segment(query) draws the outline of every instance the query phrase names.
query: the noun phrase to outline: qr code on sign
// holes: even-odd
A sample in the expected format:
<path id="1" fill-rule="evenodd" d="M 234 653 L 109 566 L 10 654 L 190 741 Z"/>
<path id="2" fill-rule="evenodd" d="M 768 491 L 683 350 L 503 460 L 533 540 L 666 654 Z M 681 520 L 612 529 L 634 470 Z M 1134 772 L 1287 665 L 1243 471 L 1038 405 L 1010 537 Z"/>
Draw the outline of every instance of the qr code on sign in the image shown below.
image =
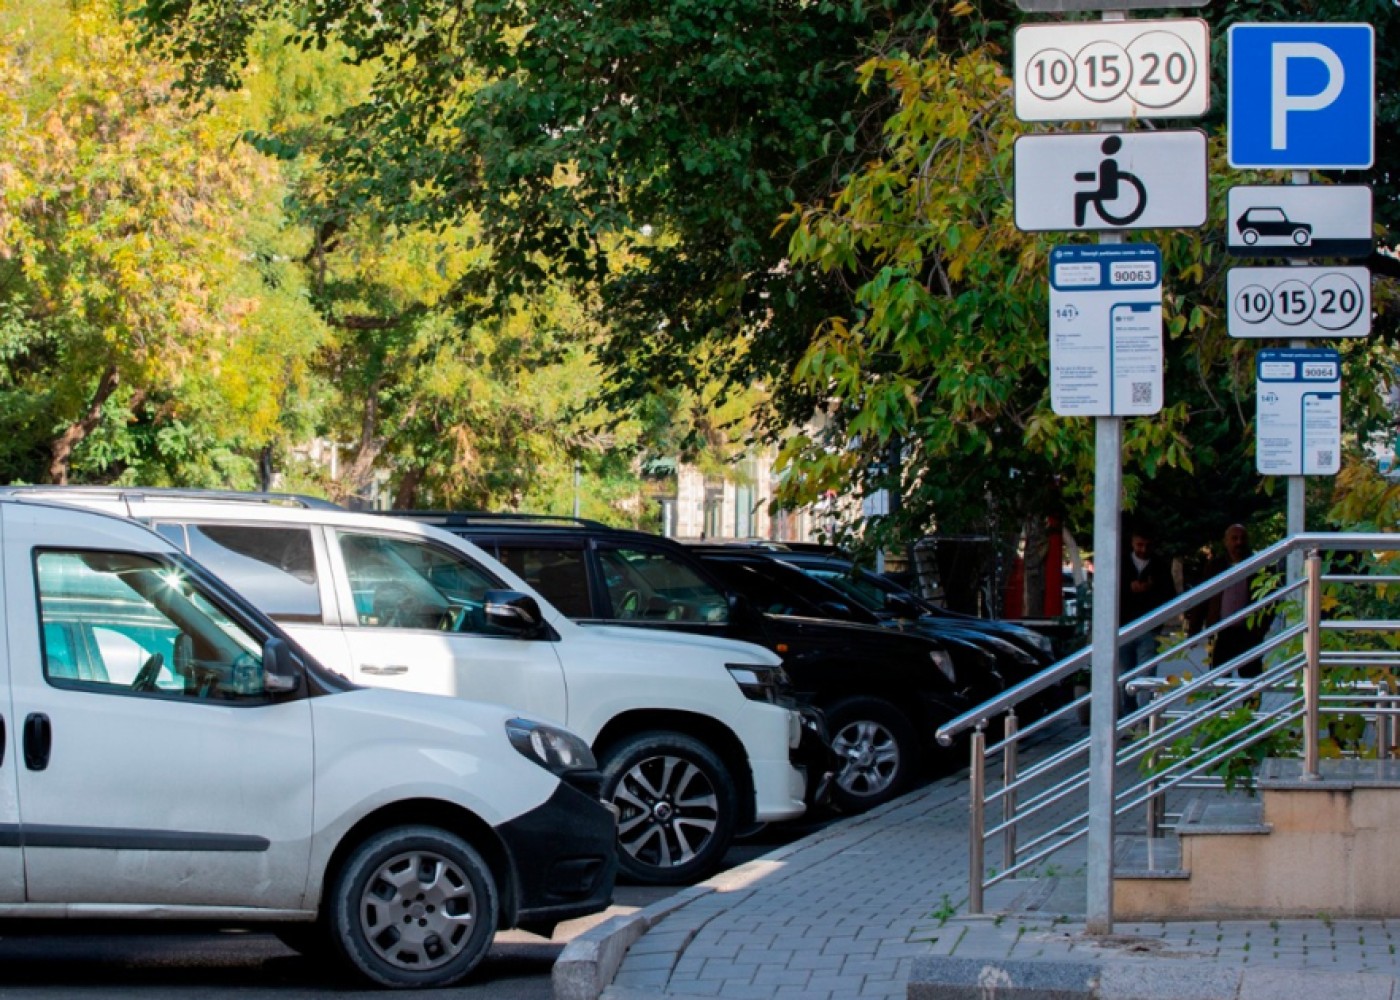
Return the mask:
<path id="1" fill-rule="evenodd" d="M 1152 383 L 1148 382 L 1133 382 L 1131 385 L 1131 400 L 1133 405 L 1144 405 L 1151 404 L 1153 400 Z"/>
<path id="2" fill-rule="evenodd" d="M 1330 450 L 1318 450 L 1316 454 L 1318 466 L 1322 468 L 1328 468 L 1334 463 L 1334 451 Z"/>

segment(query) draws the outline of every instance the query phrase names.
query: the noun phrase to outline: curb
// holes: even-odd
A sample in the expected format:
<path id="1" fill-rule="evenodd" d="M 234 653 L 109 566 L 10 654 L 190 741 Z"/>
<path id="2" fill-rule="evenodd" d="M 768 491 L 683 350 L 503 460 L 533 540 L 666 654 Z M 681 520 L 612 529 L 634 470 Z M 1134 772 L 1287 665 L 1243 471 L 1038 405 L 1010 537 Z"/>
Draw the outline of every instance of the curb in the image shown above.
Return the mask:
<path id="1" fill-rule="evenodd" d="M 1223 968 L 1215 962 L 1194 961 L 1108 960 L 1006 960 L 948 957 L 916 958 L 907 990 L 908 1000 L 983 1000 L 990 996 L 1012 1000 L 1253 1000 L 1314 1000 L 1319 997 L 1340 997 L 1388 1000 L 1395 995 L 1396 979 L 1390 975 L 1267 968 Z"/>
<path id="2" fill-rule="evenodd" d="M 662 920 L 693 902 L 717 892 L 735 892 L 761 877 L 773 874 L 774 862 L 786 861 L 825 841 L 848 834 L 869 824 L 881 822 L 892 813 L 921 806 L 920 812 L 941 807 L 963 795 L 965 777 L 953 774 L 859 815 L 846 818 L 749 862 L 717 875 L 631 914 L 614 916 L 581 934 L 567 944 L 552 968 L 552 1000 L 597 1000 L 613 981 L 628 949 Z M 819 853 L 806 864 L 791 864 L 783 871 L 784 878 L 800 873 L 807 867 L 825 861 L 829 854 Z M 937 801 L 924 802 L 950 787 L 956 790 L 954 795 Z"/>

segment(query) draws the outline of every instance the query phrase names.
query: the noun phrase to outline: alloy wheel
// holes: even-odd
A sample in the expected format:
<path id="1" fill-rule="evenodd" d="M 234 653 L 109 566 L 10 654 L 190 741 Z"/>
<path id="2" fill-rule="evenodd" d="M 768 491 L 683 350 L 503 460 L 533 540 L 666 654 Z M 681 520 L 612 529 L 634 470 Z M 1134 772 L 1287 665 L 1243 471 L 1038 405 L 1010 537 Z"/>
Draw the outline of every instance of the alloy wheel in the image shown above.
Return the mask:
<path id="1" fill-rule="evenodd" d="M 712 782 L 702 769 L 690 761 L 677 756 L 660 755 L 642 759 L 624 774 L 612 797 L 620 812 L 618 831 L 619 841 L 624 850 L 639 862 L 654 867 L 672 867 L 686 864 L 702 852 L 713 837 L 719 820 L 719 800 Z"/>
<path id="2" fill-rule="evenodd" d="M 893 733 L 880 723 L 868 720 L 858 720 L 845 725 L 835 735 L 831 745 L 840 762 L 836 780 L 840 787 L 853 796 L 871 796 L 881 794 L 889 788 L 898 774 L 900 763 L 899 747 Z"/>
<path id="3" fill-rule="evenodd" d="M 467 875 L 449 859 L 432 851 L 410 851 L 391 856 L 370 876 L 359 904 L 359 917 L 365 939 L 381 959 L 401 969 L 425 971 L 449 963 L 468 946 L 478 909 L 477 896 Z"/>

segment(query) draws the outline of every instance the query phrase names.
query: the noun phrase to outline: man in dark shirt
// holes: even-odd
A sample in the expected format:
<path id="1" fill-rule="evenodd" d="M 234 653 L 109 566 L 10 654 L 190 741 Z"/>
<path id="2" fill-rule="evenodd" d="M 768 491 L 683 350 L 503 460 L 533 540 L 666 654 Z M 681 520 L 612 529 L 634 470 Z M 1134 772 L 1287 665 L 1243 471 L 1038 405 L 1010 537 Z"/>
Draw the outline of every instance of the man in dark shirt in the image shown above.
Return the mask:
<path id="1" fill-rule="evenodd" d="M 1123 626 L 1152 612 L 1175 597 L 1176 593 L 1169 562 L 1152 551 L 1152 540 L 1144 529 L 1132 531 L 1130 549 L 1120 569 L 1119 620 Z M 1158 629 L 1152 629 L 1138 638 L 1124 643 L 1119 651 L 1119 673 L 1124 674 L 1156 655 Z"/>

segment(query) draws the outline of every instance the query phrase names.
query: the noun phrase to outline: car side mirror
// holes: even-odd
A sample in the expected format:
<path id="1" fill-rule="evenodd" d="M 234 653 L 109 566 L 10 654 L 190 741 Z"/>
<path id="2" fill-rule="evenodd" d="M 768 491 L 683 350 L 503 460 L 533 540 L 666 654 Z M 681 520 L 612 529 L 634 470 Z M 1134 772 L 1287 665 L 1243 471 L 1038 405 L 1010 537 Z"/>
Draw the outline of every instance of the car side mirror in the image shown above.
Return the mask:
<path id="1" fill-rule="evenodd" d="M 262 657 L 264 680 L 264 690 L 271 694 L 283 694 L 295 692 L 299 687 L 300 673 L 290 647 L 284 639 L 277 637 L 271 637 L 266 640 L 263 646 Z"/>
<path id="2" fill-rule="evenodd" d="M 509 590 L 488 590 L 484 597 L 484 614 L 488 624 L 526 639 L 540 632 L 544 623 L 544 619 L 538 603 L 532 596 Z"/>

